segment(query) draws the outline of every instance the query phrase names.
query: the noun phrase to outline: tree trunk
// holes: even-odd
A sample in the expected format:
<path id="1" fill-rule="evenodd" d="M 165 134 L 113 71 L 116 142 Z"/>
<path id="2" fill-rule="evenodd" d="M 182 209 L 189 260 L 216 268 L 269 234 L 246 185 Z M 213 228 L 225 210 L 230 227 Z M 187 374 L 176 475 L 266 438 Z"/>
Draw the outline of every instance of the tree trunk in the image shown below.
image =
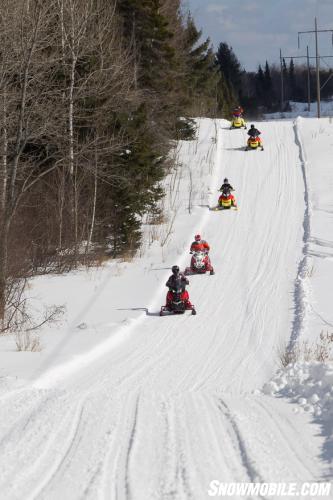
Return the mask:
<path id="1" fill-rule="evenodd" d="M 7 206 L 7 181 L 8 177 L 7 162 L 8 143 L 7 132 L 7 99 L 6 88 L 3 89 L 2 110 L 2 147 L 0 179 L 0 233 L 1 237 L 0 244 L 0 321 L 3 322 L 5 313 L 6 295 L 7 262 L 8 258 L 7 257 L 8 233 L 6 221 L 7 215 L 6 204 Z"/>
<path id="2" fill-rule="evenodd" d="M 95 152 L 95 159 L 94 180 L 94 185 L 93 204 L 92 211 L 91 224 L 86 249 L 86 253 L 88 253 L 89 252 L 93 234 L 95 223 L 96 206 L 97 198 L 97 192 L 98 170 L 98 157 L 96 149 Z"/>
<path id="3" fill-rule="evenodd" d="M 2 224 L 0 229 L 1 233 L 0 248 L 0 332 L 4 321 L 6 304 L 6 294 L 7 276 L 8 250 L 8 242 L 9 224 Z"/>

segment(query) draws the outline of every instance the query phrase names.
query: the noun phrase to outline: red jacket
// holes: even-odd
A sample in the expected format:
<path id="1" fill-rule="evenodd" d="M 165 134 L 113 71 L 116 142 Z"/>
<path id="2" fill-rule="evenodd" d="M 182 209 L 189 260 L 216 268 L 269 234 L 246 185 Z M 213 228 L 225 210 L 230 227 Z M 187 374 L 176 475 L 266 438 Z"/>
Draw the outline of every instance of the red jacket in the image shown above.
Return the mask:
<path id="1" fill-rule="evenodd" d="M 240 107 L 235 108 L 233 111 L 233 116 L 238 117 L 242 116 L 242 115 L 244 112 L 243 108 L 239 106 Z"/>
<path id="2" fill-rule="evenodd" d="M 200 251 L 205 252 L 209 252 L 210 248 L 209 244 L 204 240 L 199 240 L 201 241 L 194 241 L 191 245 L 190 251 L 192 252 L 196 252 Z"/>

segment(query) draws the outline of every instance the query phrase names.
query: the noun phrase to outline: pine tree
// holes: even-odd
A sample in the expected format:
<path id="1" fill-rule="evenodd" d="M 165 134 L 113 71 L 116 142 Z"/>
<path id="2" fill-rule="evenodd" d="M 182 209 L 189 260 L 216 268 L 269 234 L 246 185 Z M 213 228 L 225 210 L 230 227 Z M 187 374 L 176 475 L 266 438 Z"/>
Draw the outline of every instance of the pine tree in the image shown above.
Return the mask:
<path id="1" fill-rule="evenodd" d="M 168 149 L 168 141 L 175 128 L 176 115 L 171 96 L 173 91 L 174 80 L 171 76 L 177 66 L 174 47 L 170 44 L 173 36 L 167 20 L 160 10 L 161 4 L 160 0 L 118 0 L 117 7 L 122 22 L 124 39 L 130 48 L 133 56 L 135 78 L 134 83 L 140 97 L 114 116 L 117 130 L 127 142 L 122 154 L 113 159 L 113 167 L 120 178 L 125 176 L 125 181 L 112 187 L 110 194 L 109 226 L 112 230 L 112 246 L 114 256 L 130 246 L 133 250 L 140 244 L 141 217 L 146 213 L 156 210 L 156 204 L 162 193 L 158 183 L 164 175 L 164 162 Z"/>
<path id="2" fill-rule="evenodd" d="M 216 55 L 216 62 L 220 72 L 222 73 L 227 84 L 229 88 L 230 93 L 234 98 L 234 103 L 239 103 L 242 84 L 242 72 L 240 63 L 232 48 L 226 43 L 220 43 Z"/>
<path id="3" fill-rule="evenodd" d="M 264 103 L 268 111 L 274 107 L 275 101 L 276 99 L 271 76 L 270 68 L 268 63 L 266 60 L 265 67 L 263 83 Z"/>
<path id="4" fill-rule="evenodd" d="M 268 63 L 266 59 L 264 75 L 264 88 L 266 92 L 270 92 L 272 89 L 272 81 L 271 77 L 270 68 Z"/>
<path id="5" fill-rule="evenodd" d="M 295 66 L 292 58 L 290 61 L 288 73 L 288 80 L 290 95 L 290 99 L 292 100 L 296 100 L 297 96 L 296 95 L 296 90 L 295 71 Z"/>
<path id="6" fill-rule="evenodd" d="M 161 3 L 160 0 L 118 0 L 117 7 L 122 19 L 124 36 L 128 40 L 136 54 L 136 62 L 138 69 L 138 82 L 141 87 L 153 89 L 157 91 L 161 91 L 161 81 L 165 84 L 170 83 L 165 81 L 165 75 L 173 66 L 175 54 L 174 48 L 169 43 L 173 35 L 167 20 L 160 12 Z"/>
<path id="7" fill-rule="evenodd" d="M 188 15 L 184 36 L 184 50 L 186 69 L 186 76 L 185 81 L 188 106 L 199 114 L 215 114 L 217 107 L 217 86 L 219 81 L 219 77 L 215 65 L 215 59 L 209 38 L 207 38 L 204 42 L 200 43 L 200 39 L 202 34 L 196 27 L 192 17 Z"/>
<path id="8" fill-rule="evenodd" d="M 262 68 L 259 64 L 258 70 L 255 77 L 255 82 L 256 94 L 258 101 L 260 104 L 264 104 L 265 92 L 265 76 Z"/>

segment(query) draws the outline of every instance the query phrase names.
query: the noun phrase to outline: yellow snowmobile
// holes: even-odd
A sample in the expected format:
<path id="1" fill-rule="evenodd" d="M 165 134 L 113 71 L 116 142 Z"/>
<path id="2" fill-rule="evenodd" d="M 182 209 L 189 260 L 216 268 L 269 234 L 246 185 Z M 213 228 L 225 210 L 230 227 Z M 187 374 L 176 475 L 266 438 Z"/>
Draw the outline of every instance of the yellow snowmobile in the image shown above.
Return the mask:
<path id="1" fill-rule="evenodd" d="M 242 128 L 247 129 L 247 126 L 245 121 L 243 117 L 239 116 L 233 116 L 233 120 L 232 118 L 230 129 L 234 129 L 235 128 L 239 129 Z"/>
<path id="2" fill-rule="evenodd" d="M 248 138 L 247 145 L 245 149 L 245 151 L 259 149 L 260 147 L 263 152 L 264 148 L 261 140 L 260 137 L 253 137 L 253 136 Z"/>

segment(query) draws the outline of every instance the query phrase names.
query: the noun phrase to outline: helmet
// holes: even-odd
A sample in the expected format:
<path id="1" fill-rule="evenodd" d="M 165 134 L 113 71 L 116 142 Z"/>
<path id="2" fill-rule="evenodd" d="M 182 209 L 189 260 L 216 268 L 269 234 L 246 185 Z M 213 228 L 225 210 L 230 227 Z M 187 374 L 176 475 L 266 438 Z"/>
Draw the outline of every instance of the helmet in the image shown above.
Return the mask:
<path id="1" fill-rule="evenodd" d="M 180 270 L 179 267 L 180 266 L 175 265 L 171 267 L 173 268 L 171 269 L 173 274 L 176 275 L 178 274 Z"/>
<path id="2" fill-rule="evenodd" d="M 253 124 L 251 124 L 251 128 L 255 128 L 255 125 Z"/>
<path id="3" fill-rule="evenodd" d="M 223 182 L 226 183 L 228 183 L 228 181 L 229 183 L 228 178 L 224 178 Z"/>
<path id="4" fill-rule="evenodd" d="M 198 234 L 196 235 L 195 236 L 195 241 L 200 241 L 201 240 L 201 236 L 202 235 Z"/>

